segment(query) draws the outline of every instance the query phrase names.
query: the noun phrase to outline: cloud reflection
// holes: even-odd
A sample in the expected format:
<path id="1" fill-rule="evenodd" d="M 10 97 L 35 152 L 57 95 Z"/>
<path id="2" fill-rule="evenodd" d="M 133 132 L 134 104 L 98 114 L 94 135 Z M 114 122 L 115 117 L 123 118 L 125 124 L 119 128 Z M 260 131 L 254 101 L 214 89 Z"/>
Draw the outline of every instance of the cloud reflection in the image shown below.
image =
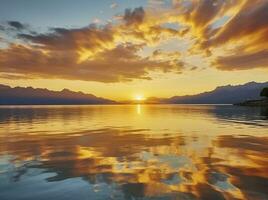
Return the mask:
<path id="1" fill-rule="evenodd" d="M 268 140 L 267 136 L 252 134 L 247 136 L 224 134 L 213 135 L 201 134 L 188 134 L 179 131 L 170 133 L 162 130 L 162 134 L 154 134 L 154 130 L 134 127 L 110 127 L 63 133 L 50 134 L 46 132 L 30 135 L 26 132 L 14 132 L 8 135 L 1 133 L 0 152 L 1 168 L 0 181 L 6 174 L 9 178 L 0 184 L 0 191 L 2 191 L 5 184 L 18 185 L 29 193 L 28 199 L 34 199 L 23 185 L 24 181 L 32 180 L 32 187 L 35 187 L 35 182 L 45 181 L 46 184 L 60 184 L 65 183 L 82 184 L 78 179 L 88 184 L 87 192 L 94 197 L 101 195 L 99 199 L 191 199 L 220 199 L 267 199 L 268 178 L 267 173 Z M 175 110 L 168 107 L 149 108 L 143 105 L 134 105 L 133 115 L 137 115 L 138 107 L 142 108 L 140 118 L 145 117 L 150 112 L 157 117 L 157 109 L 161 109 L 161 113 L 169 113 L 170 117 L 177 117 Z M 189 114 L 189 107 L 176 112 L 185 117 L 190 114 L 192 118 L 205 117 L 199 112 L 206 112 L 196 108 Z M 16 191 L 9 191 L 0 196 L 7 200 Z M 26 123 L 35 123 L 39 115 L 35 115 L 31 121 Z M 50 120 L 51 114 L 44 115 L 43 120 Z M 166 115 L 162 120 L 163 124 L 170 120 Z M 91 112 L 88 116 L 87 121 L 93 116 Z M 53 192 L 48 190 L 46 196 Z M 197 119 L 192 121 L 197 124 Z M 73 118 L 74 121 L 81 118 Z M 233 123 L 229 122 L 231 128 Z M 247 129 L 249 134 L 251 129 Z"/>

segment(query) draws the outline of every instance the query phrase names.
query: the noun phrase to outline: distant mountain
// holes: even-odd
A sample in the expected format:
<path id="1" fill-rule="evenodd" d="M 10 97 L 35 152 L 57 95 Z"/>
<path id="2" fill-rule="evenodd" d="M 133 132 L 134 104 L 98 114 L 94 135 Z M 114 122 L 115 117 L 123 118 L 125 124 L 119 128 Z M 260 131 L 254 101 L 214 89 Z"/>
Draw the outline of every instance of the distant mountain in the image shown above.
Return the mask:
<path id="1" fill-rule="evenodd" d="M 234 86 L 230 85 L 217 87 L 215 90 L 208 92 L 201 93 L 196 95 L 176 96 L 170 98 L 164 99 L 155 99 L 154 97 L 154 102 L 166 103 L 179 104 L 232 104 L 242 102 L 246 100 L 249 100 L 260 99 L 260 92 L 264 87 L 268 87 L 268 82 L 262 83 L 250 82 L 243 85 L 238 85 Z"/>
<path id="2" fill-rule="evenodd" d="M 97 97 L 91 94 L 85 94 L 81 92 L 74 92 L 67 89 L 63 89 L 62 91 L 53 91 L 46 89 L 37 89 L 30 87 L 25 88 L 23 87 L 16 87 L 12 88 L 8 86 L 0 84 L 0 105 L 54 105 L 61 104 L 65 105 L 80 104 L 113 104 L 117 102 L 108 99 Z"/>
<path id="3" fill-rule="evenodd" d="M 108 99 L 97 97 L 91 94 L 87 94 L 80 92 L 76 92 L 65 89 L 61 91 L 53 91 L 46 89 L 37 89 L 30 87 L 25 88 L 23 87 L 17 87 L 11 88 L 10 86 L 2 85 L 0 83 L 0 105 L 54 105 L 91 104 L 114 104 L 119 103 Z M 243 102 L 247 100 L 253 100 L 260 99 L 260 92 L 264 87 L 268 87 L 268 82 L 262 83 L 250 82 L 243 85 L 238 85 L 234 86 L 230 85 L 217 87 L 217 88 L 211 91 L 202 93 L 195 95 L 178 96 L 174 96 L 170 98 L 154 98 L 154 97 L 147 99 L 145 103 L 156 103 L 179 104 L 231 104 Z M 133 103 L 132 101 L 127 103 Z"/>

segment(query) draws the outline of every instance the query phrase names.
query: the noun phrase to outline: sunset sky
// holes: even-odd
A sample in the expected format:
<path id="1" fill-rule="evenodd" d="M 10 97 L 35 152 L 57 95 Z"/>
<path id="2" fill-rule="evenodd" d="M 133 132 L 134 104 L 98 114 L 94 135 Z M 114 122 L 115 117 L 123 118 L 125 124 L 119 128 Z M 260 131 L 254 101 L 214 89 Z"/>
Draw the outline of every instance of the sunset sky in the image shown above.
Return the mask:
<path id="1" fill-rule="evenodd" d="M 120 0 L 102 0 L 96 1 L 82 0 L 0 0 L 0 83 L 12 86 L 29 86 L 54 90 L 61 90 L 65 88 L 76 91 L 80 91 L 116 100 L 124 100 L 133 99 L 136 95 L 141 98 L 156 97 L 168 97 L 176 95 L 194 94 L 213 89 L 218 86 L 230 84 L 241 84 L 251 81 L 263 82 L 268 80 L 268 0 Z"/>

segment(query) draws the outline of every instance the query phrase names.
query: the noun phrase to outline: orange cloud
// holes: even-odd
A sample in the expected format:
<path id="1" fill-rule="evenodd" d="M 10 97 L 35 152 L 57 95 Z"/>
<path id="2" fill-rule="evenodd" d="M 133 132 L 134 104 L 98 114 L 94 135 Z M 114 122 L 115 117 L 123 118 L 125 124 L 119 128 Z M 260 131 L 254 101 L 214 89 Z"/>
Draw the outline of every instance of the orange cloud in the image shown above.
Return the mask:
<path id="1" fill-rule="evenodd" d="M 98 48 L 101 48 L 110 44 L 112 44 L 114 39 L 113 34 L 113 29 L 108 26 L 100 28 L 93 24 L 87 27 L 76 29 L 54 28 L 53 27 L 52 32 L 45 34 L 18 34 L 19 38 L 32 42 L 35 46 L 35 48 L 41 48 L 54 51 L 59 50 L 75 50 L 83 48 L 94 50 Z"/>
<path id="2" fill-rule="evenodd" d="M 214 63 L 217 68 L 223 70 L 239 70 L 257 68 L 268 68 L 268 50 L 262 50 L 257 52 L 244 54 L 240 54 L 222 57 L 218 57 L 215 61 L 215 63 Z"/>
<path id="3" fill-rule="evenodd" d="M 178 73 L 181 69 L 180 63 L 174 63 L 174 62 L 151 59 L 147 57 L 144 58 L 136 54 L 141 49 L 142 45 L 123 44 L 111 49 L 107 49 L 95 54 L 93 59 L 86 59 L 78 63 L 77 61 L 79 56 L 77 52 L 69 50 L 64 51 L 56 50 L 45 52 L 41 49 L 37 49 L 19 45 L 13 45 L 8 49 L 0 50 L 0 67 L 1 72 L 8 73 L 22 74 L 32 77 L 41 78 L 56 78 L 80 80 L 106 82 L 111 82 L 130 81 L 134 79 L 151 79 L 149 75 L 149 71 L 159 71 L 166 72 L 173 71 Z"/>
<path id="4" fill-rule="evenodd" d="M 264 0 L 250 1 L 251 0 L 237 1 L 192 0 L 194 1 L 173 1 L 174 8 L 182 13 L 177 17 L 179 23 L 192 27 L 186 34 L 191 36 L 194 42 L 189 51 L 190 54 L 204 54 L 205 56 L 212 57 L 212 67 L 216 67 L 221 70 L 234 70 L 260 68 L 267 67 L 266 50 L 268 47 L 268 20 L 268 1 Z"/>
<path id="5" fill-rule="evenodd" d="M 250 69 L 260 67 L 267 67 L 268 29 L 268 1 L 264 0 L 251 1 L 247 0 L 241 1 L 236 0 L 232 1 L 198 0 L 185 1 L 181 0 L 174 0 L 169 8 L 165 5 L 157 1 L 158 10 L 154 10 L 150 7 L 144 8 L 126 9 L 123 14 L 117 16 L 117 21 L 103 26 L 91 25 L 85 27 L 73 29 L 61 28 L 52 28 L 48 33 L 36 33 L 29 31 L 24 31 L 24 25 L 19 22 L 9 22 L 8 26 L 17 31 L 16 38 L 19 42 L 0 49 L 0 73 L 23 77 L 28 76 L 39 78 L 57 78 L 92 81 L 109 82 L 130 81 L 134 79 L 151 79 L 150 72 L 156 71 L 180 73 L 186 68 L 196 69 L 197 67 L 182 61 L 181 51 L 177 50 L 164 51 L 160 47 L 161 43 L 175 38 L 189 41 L 188 54 L 193 55 L 203 55 L 212 62 L 211 66 L 221 70 L 231 70 Z M 145 46 L 155 47 L 155 51 L 151 55 L 142 56 L 142 52 Z"/>
<path id="6" fill-rule="evenodd" d="M 74 29 L 58 28 L 53 28 L 50 32 L 38 34 L 24 33 L 18 33 L 17 37 L 26 43 L 25 45 L 13 44 L 4 49 L 0 49 L 0 72 L 4 73 L 8 73 L 10 78 L 12 73 L 22 77 L 25 75 L 37 78 L 56 78 L 80 80 L 106 82 L 111 82 L 130 81 L 134 79 L 144 79 L 151 80 L 150 72 L 155 71 L 180 73 L 183 65 L 178 59 L 164 60 L 153 56 L 145 57 L 138 54 L 146 44 L 159 42 L 163 36 L 177 34 L 176 31 L 153 24 L 148 24 L 145 20 L 145 13 L 144 9 L 140 7 L 133 10 L 126 10 L 122 19 L 122 23 L 115 25 L 110 24 L 103 26 L 90 25 L 86 27 Z"/>
<path id="7" fill-rule="evenodd" d="M 216 33 L 214 37 L 207 41 L 207 46 L 216 46 L 221 45 L 227 42 L 241 39 L 241 37 L 246 37 L 250 35 L 254 35 L 260 31 L 267 30 L 261 35 L 259 37 L 268 39 L 267 37 L 268 27 L 268 1 L 264 0 L 259 0 L 253 4 L 252 1 L 249 1 L 243 5 L 238 13 L 224 26 Z"/>

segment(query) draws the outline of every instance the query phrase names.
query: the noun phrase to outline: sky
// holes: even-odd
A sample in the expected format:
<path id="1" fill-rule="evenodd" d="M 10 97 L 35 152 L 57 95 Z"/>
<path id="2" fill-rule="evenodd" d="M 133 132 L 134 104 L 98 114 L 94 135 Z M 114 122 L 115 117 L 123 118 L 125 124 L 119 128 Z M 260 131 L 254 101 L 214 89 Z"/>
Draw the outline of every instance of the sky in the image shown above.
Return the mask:
<path id="1" fill-rule="evenodd" d="M 177 95 L 189 95 L 211 90 L 219 86 L 231 84 L 235 85 L 252 81 L 261 82 L 268 81 L 268 0 L 120 0 L 115 1 L 105 0 L 98 1 L 78 0 L 0 0 L 0 83 L 15 86 L 46 88 L 53 90 L 60 90 L 66 88 L 116 100 L 129 100 L 139 96 L 139 98 L 158 97 L 169 97 Z"/>

